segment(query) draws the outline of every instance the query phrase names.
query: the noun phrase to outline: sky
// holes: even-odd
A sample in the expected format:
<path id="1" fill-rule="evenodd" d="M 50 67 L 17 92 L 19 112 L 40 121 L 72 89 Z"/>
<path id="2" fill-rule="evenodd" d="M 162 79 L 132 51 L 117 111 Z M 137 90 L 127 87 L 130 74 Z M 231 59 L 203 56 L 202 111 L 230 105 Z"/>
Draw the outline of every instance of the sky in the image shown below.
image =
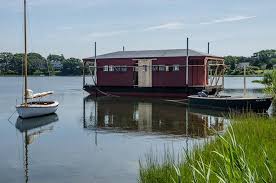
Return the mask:
<path id="1" fill-rule="evenodd" d="M 250 56 L 255 52 L 264 49 L 276 49 L 276 22 L 275 24 L 276 13 L 275 9 L 276 5 L 276 0 L 204 0 L 27 0 L 28 6 L 28 48 L 29 52 L 37 52 L 45 56 L 49 54 L 62 54 L 66 57 L 71 57 L 84 58 L 94 55 L 94 42 L 97 41 L 97 53 L 100 54 L 123 50 L 123 46 L 128 50 L 167 49 L 186 48 L 186 38 L 190 37 L 190 48 L 198 51 L 207 52 L 207 43 L 210 42 L 210 52 L 215 55 L 222 56 L 230 55 L 245 56 Z M 13 52 L 11 53 L 23 52 L 23 0 L 0 0 L 0 52 Z"/>

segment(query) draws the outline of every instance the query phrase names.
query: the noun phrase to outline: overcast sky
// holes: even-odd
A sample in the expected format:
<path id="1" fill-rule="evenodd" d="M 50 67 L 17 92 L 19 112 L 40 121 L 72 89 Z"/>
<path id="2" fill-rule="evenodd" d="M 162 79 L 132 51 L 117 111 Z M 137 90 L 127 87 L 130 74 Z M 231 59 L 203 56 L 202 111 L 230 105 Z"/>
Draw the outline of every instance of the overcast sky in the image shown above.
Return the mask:
<path id="1" fill-rule="evenodd" d="M 29 51 L 41 53 L 44 57 L 50 53 L 57 54 L 63 54 L 67 57 L 75 57 L 82 58 L 90 56 L 93 54 L 94 41 L 97 41 L 99 54 L 121 50 L 124 45 L 127 50 L 186 48 L 186 36 L 190 37 L 190 48 L 195 50 L 207 52 L 207 41 L 211 42 L 211 53 L 221 56 L 230 55 L 238 55 L 249 56 L 254 52 L 263 49 L 276 49 L 276 12 L 275 10 L 276 4 L 275 0 L 182 0 L 27 0 L 28 4 L 28 15 Z M 23 0 L 0 0 L 0 52 L 4 51 L 15 52 L 23 52 Z"/>

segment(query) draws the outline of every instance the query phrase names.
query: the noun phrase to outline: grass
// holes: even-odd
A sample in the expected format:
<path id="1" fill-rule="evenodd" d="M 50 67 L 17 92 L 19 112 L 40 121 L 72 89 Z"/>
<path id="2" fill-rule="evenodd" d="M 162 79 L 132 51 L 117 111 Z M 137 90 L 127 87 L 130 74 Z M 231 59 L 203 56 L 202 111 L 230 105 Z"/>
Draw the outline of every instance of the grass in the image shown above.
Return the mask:
<path id="1" fill-rule="evenodd" d="M 219 137 L 202 147 L 196 147 L 193 152 L 183 152 L 183 160 L 179 162 L 175 161 L 172 154 L 170 154 L 168 150 L 162 160 L 156 158 L 157 156 L 152 153 L 148 155 L 145 162 L 140 162 L 140 171 L 139 182 L 144 183 L 161 183 L 174 182 L 178 183 L 191 182 L 199 183 L 204 182 L 251 182 L 276 182 L 276 118 L 270 118 L 263 116 L 259 116 L 253 114 L 249 114 L 238 117 L 234 117 L 232 120 L 232 124 L 223 136 L 217 135 Z"/>

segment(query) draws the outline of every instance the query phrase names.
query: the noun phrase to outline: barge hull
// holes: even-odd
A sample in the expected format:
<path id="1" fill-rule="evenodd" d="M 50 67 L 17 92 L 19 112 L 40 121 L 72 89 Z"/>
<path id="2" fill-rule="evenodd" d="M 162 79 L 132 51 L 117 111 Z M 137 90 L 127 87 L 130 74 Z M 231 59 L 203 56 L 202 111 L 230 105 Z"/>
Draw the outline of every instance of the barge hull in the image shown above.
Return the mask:
<path id="1" fill-rule="evenodd" d="M 109 96 L 120 96 L 141 97 L 154 97 L 161 98 L 159 97 L 170 98 L 186 98 L 190 95 L 193 95 L 207 88 L 203 87 L 140 87 L 110 86 L 101 86 L 85 85 L 83 89 L 91 95 L 98 96 L 106 95 Z M 211 94 L 216 92 L 216 88 L 213 88 L 210 92 Z"/>

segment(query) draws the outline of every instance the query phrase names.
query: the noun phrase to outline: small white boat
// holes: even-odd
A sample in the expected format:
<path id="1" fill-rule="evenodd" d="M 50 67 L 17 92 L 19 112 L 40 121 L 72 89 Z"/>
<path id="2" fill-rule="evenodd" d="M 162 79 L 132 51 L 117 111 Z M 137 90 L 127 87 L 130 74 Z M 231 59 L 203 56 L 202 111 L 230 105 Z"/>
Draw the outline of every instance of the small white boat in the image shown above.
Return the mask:
<path id="1" fill-rule="evenodd" d="M 27 29 L 26 23 L 27 25 L 26 6 L 26 0 L 24 0 L 24 46 L 25 50 L 24 55 L 24 94 L 23 92 L 24 98 L 24 102 L 21 104 L 16 106 L 16 109 L 18 113 L 21 118 L 28 118 L 42 116 L 50 114 L 55 113 L 58 107 L 59 103 L 56 101 L 44 101 L 38 100 L 40 101 L 34 101 L 34 99 L 40 98 L 53 94 L 53 91 L 45 92 L 41 93 L 33 94 L 33 91 L 28 89 L 28 72 L 27 74 L 28 68 L 28 63 L 27 42 Z M 31 102 L 28 100 L 32 100 Z"/>
<path id="2" fill-rule="evenodd" d="M 23 104 L 16 106 L 17 111 L 20 117 L 23 118 L 28 118 L 42 116 L 50 114 L 55 113 L 58 108 L 59 103 L 56 101 L 40 101 L 36 102 L 30 102 L 26 104 L 28 105 Z"/>

